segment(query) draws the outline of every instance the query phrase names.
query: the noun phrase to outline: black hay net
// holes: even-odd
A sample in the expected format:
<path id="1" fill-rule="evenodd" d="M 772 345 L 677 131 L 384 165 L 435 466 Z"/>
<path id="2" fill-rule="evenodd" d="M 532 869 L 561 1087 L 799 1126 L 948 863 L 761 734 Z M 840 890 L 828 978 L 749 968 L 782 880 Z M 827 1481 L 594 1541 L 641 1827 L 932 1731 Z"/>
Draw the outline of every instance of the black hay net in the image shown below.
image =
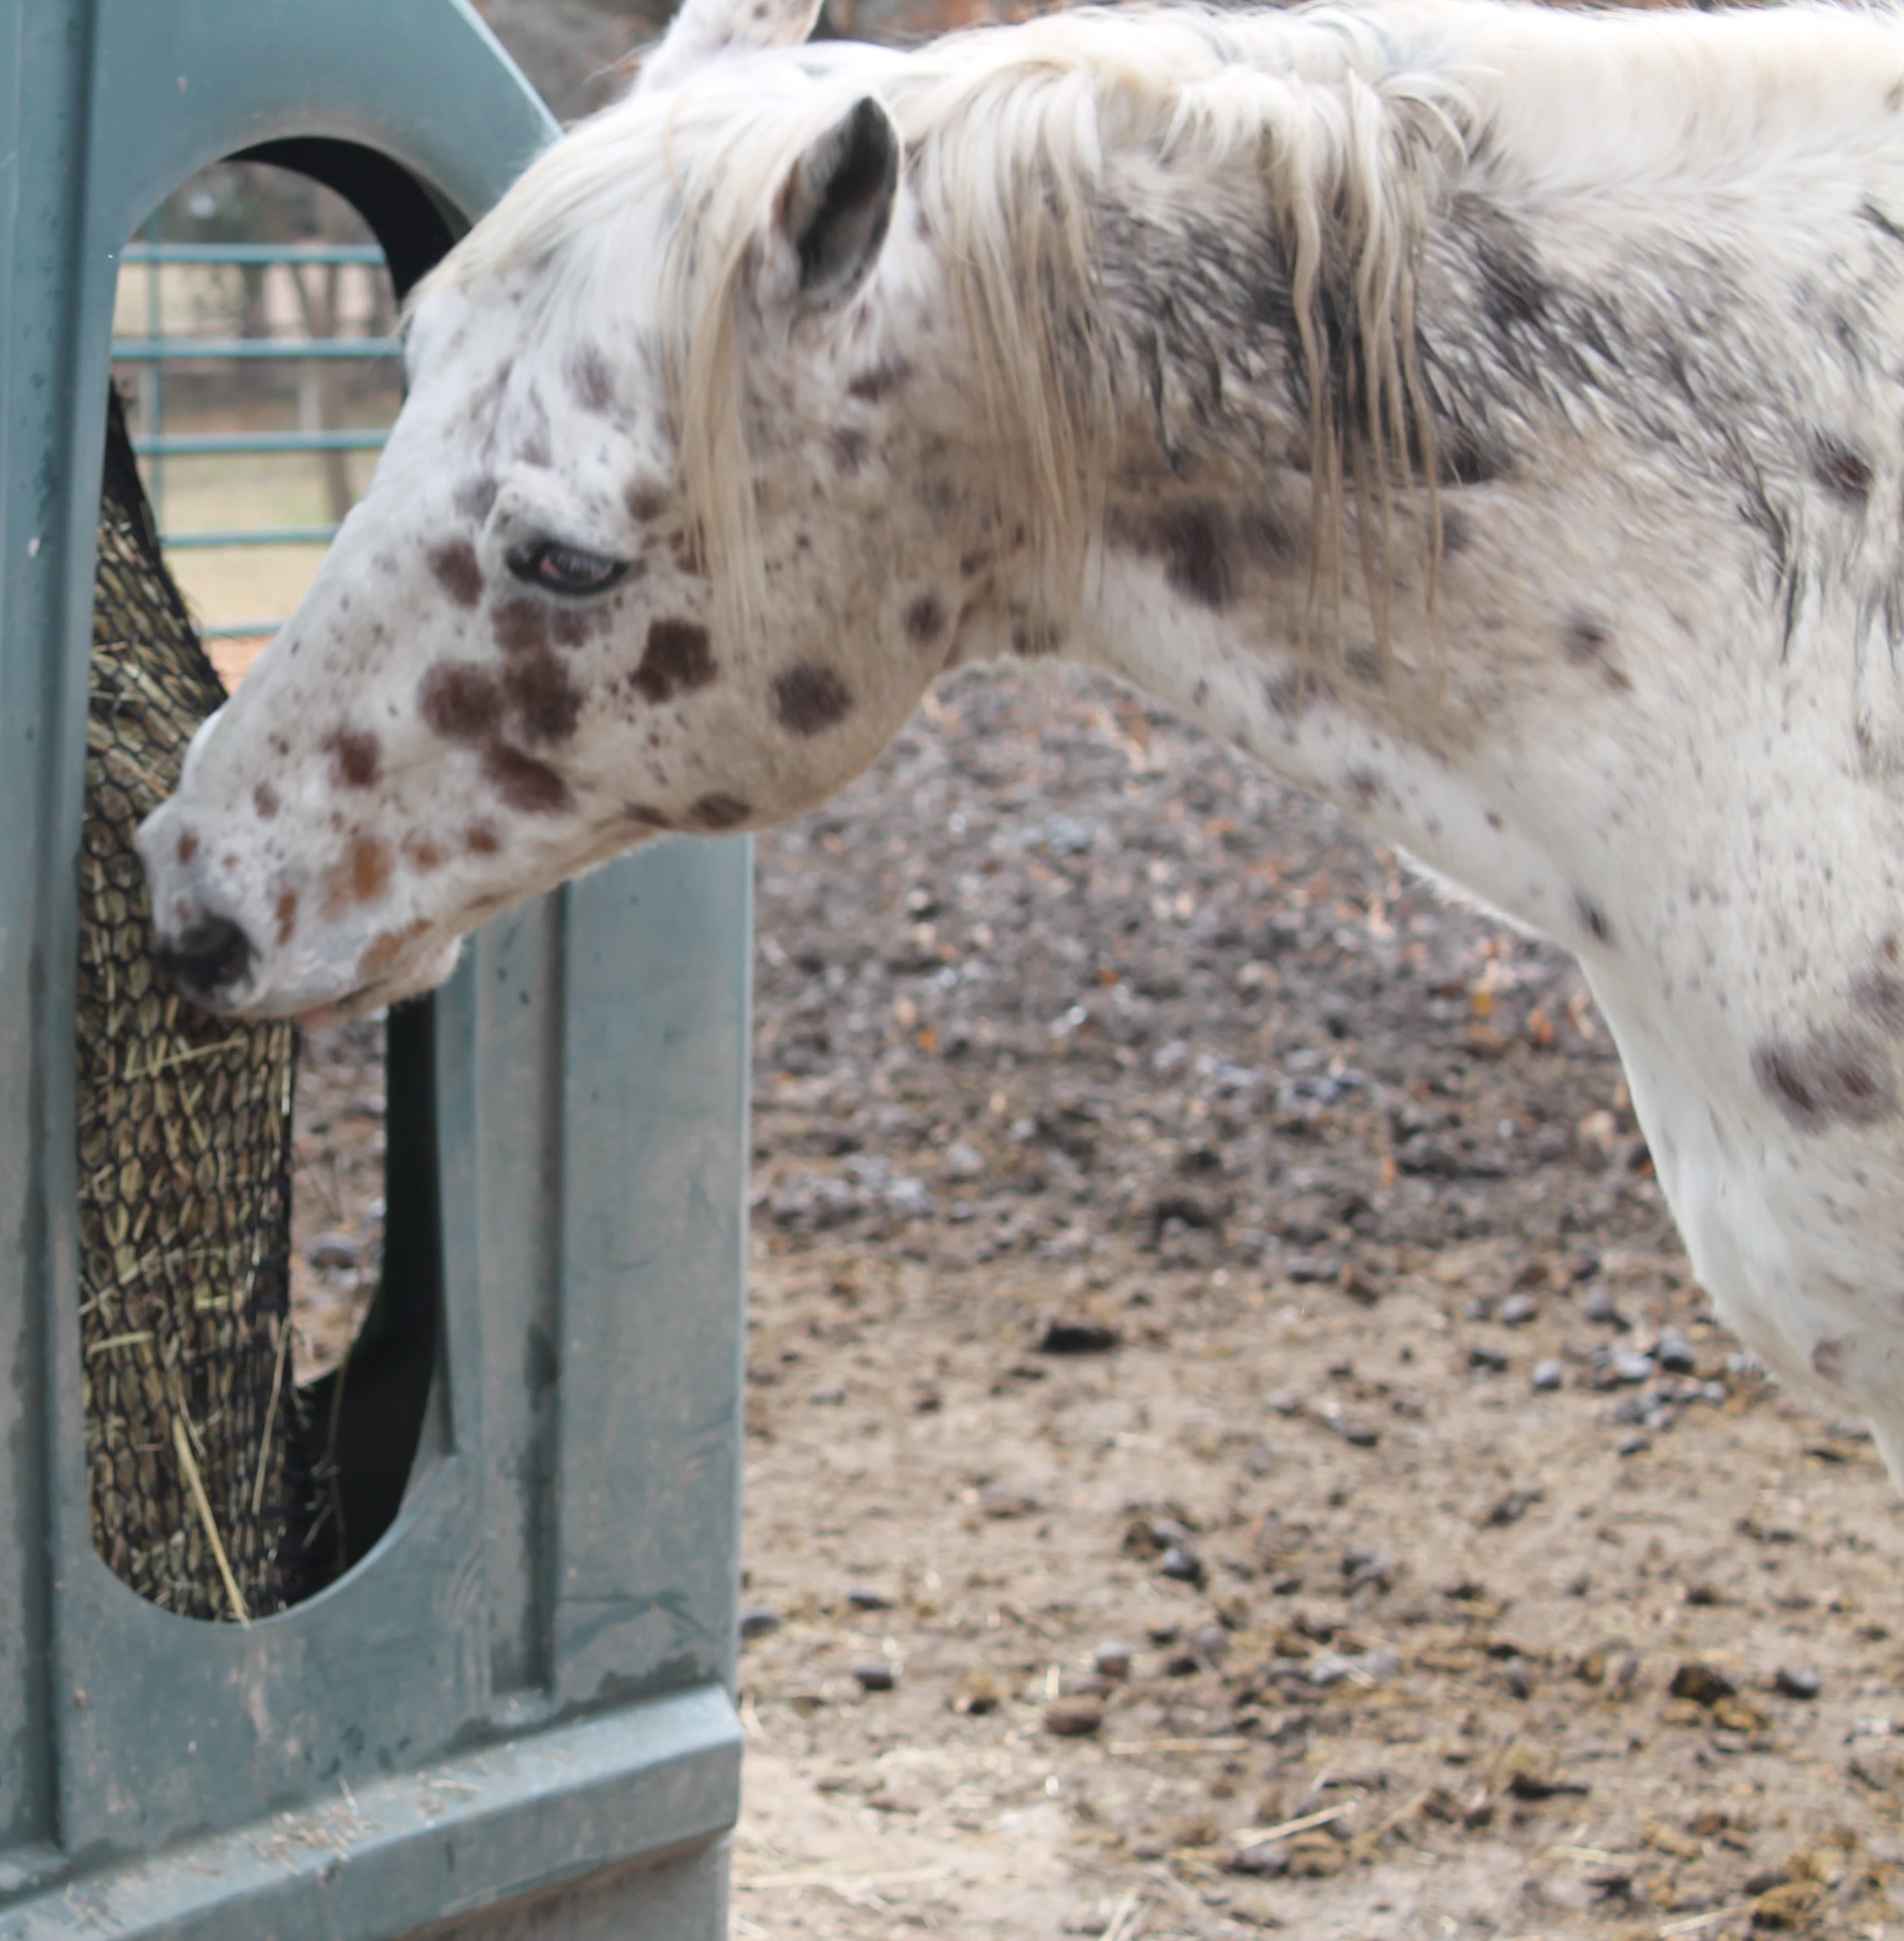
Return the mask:
<path id="1" fill-rule="evenodd" d="M 114 1572 L 146 1598 L 182 1615 L 222 1619 L 271 1614 L 313 1588 L 304 1558 L 312 1496 L 291 1364 L 289 1284 L 291 1124 L 296 1036 L 289 1023 L 237 1024 L 194 1010 L 154 977 L 146 891 L 133 838 L 140 821 L 175 785 L 191 734 L 225 697 L 164 564 L 116 393 L 112 402 L 99 527 L 79 900 L 77 1052 L 80 1256 L 87 1453 L 94 1544 Z"/>

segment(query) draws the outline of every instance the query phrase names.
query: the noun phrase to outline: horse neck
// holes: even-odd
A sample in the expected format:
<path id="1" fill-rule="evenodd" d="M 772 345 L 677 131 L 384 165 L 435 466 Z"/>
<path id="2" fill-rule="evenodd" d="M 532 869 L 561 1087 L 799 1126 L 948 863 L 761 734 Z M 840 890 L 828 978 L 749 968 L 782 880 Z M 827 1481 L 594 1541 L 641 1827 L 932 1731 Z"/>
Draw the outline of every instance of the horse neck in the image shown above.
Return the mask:
<path id="1" fill-rule="evenodd" d="M 1670 919 L 1658 857 L 1669 851 L 1745 893 L 1755 868 L 1737 805 L 1765 793 L 1753 770 L 1774 736 L 1805 775 L 1765 813 L 1811 815 L 1826 798 L 1864 841 L 1884 808 L 1855 741 L 1859 723 L 1904 723 L 1890 635 L 1904 636 L 1898 584 L 1904 444 L 1880 354 L 1896 337 L 1896 261 L 1851 197 L 1791 218 L 1776 203 L 1716 222 L 1710 182 L 1662 183 L 1652 202 L 1554 206 L 1498 191 L 1478 168 L 1433 198 L 1421 253 L 1419 342 L 1444 463 L 1441 484 L 1395 487 L 1381 539 L 1361 544 L 1380 495 L 1344 488 L 1340 546 L 1331 549 L 1290 378 L 1287 335 L 1263 319 L 1278 265 L 1266 226 L 1211 222 L 1190 197 L 1105 222 L 1105 301 L 1120 356 L 1120 450 L 1071 652 L 1135 682 L 1517 919 L 1595 958 L 1612 931 Z"/>

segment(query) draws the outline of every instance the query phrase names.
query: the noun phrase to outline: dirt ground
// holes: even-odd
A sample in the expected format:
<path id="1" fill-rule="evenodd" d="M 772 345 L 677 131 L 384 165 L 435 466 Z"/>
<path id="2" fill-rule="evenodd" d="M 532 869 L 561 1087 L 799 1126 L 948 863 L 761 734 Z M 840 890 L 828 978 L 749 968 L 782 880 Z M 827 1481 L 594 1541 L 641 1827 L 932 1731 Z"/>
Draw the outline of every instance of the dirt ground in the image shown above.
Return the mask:
<path id="1" fill-rule="evenodd" d="M 944 690 L 874 775 L 814 818 L 763 842 L 747 1536 L 749 1806 L 737 1855 L 736 1941 L 893 1936 L 1218 1937 L 1282 1928 L 1303 1938 L 1899 1933 L 1896 1593 L 1904 1522 L 1863 1433 L 1790 1407 L 1715 1327 L 1672 1233 L 1606 1035 L 1569 961 L 1453 907 L 1331 815 L 1107 684 L 973 675 Z"/>
<path id="2" fill-rule="evenodd" d="M 1904 1576 L 1904 1521 L 1864 1434 L 1789 1406 L 1714 1325 L 1671 1231 L 1605 1033 L 1569 961 L 1453 906 L 1333 816 L 1107 683 L 969 674 L 940 692 L 875 772 L 818 815 L 762 840 L 743 1712 L 750 1739 L 747 1812 L 736 1849 L 735 1941 L 851 1941 L 915 1932 L 979 1941 L 1189 1941 L 1284 1930 L 1307 1941 L 1904 1933 L 1891 1883 L 1904 1859 L 1896 1588 Z M 310 1042 L 300 1113 L 299 1249 L 301 1357 L 335 1353 L 374 1276 L 381 1104 L 374 1028 Z"/>

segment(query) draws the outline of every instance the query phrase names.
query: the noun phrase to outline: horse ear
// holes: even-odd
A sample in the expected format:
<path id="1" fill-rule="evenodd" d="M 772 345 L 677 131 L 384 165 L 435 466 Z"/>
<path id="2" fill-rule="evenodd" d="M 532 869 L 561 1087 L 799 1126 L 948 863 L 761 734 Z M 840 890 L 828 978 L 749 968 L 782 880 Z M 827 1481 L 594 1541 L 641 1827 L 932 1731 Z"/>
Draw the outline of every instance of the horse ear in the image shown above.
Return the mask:
<path id="1" fill-rule="evenodd" d="M 856 291 L 876 261 L 888 231 L 897 192 L 901 146 L 897 128 L 882 104 L 864 96 L 812 143 L 795 163 L 776 198 L 765 249 L 759 295 L 764 308 L 778 312 L 787 321 L 799 313 L 830 308 L 842 303 Z"/>
<path id="2" fill-rule="evenodd" d="M 633 89 L 636 93 L 677 84 L 695 69 L 726 51 L 797 45 L 808 39 L 821 11 L 824 0 L 683 0 L 665 37 L 642 62 Z"/>

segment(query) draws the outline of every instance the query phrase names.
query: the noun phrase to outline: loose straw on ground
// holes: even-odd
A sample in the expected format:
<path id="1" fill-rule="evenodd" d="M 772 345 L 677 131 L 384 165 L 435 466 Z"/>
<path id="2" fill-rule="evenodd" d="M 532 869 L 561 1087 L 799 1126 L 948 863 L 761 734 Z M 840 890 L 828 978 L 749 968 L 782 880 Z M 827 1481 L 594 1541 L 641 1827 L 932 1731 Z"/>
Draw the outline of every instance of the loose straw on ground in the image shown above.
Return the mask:
<path id="1" fill-rule="evenodd" d="M 1265 1828 L 1245 1828 L 1232 1836 L 1234 1843 L 1240 1846 L 1259 1845 L 1322 1826 L 1346 1815 L 1353 1810 L 1353 1802 L 1345 1802 Z"/>
<path id="2" fill-rule="evenodd" d="M 245 1603 L 220 1537 L 182 1414 L 175 1411 L 170 1417 L 173 1441 L 182 1473 L 206 1533 L 234 1613 L 240 1625 L 249 1625 L 249 1617 Z"/>

